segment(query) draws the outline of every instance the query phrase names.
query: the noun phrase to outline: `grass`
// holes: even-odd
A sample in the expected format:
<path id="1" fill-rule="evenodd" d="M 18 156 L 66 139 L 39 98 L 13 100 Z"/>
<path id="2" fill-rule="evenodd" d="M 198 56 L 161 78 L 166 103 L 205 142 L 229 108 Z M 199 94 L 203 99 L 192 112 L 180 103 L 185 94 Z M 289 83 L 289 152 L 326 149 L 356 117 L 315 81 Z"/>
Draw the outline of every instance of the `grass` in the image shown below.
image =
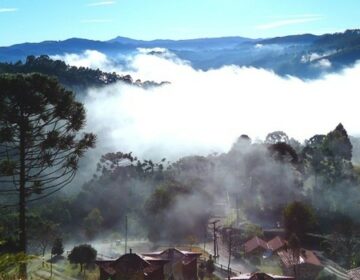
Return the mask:
<path id="1" fill-rule="evenodd" d="M 56 262 L 52 264 L 52 278 L 51 275 L 51 263 L 48 262 L 42 263 L 42 258 L 36 258 L 28 263 L 28 269 L 29 279 L 38 280 L 50 280 L 48 279 L 57 280 L 73 280 L 78 279 L 95 280 L 99 280 L 99 272 L 97 268 L 90 269 L 86 269 L 85 274 L 85 278 L 83 273 L 80 272 L 80 266 L 70 264 L 65 258 Z"/>
<path id="2" fill-rule="evenodd" d="M 273 260 L 265 260 L 267 261 L 262 261 L 261 265 L 257 266 L 258 270 L 262 272 L 277 275 L 283 275 L 282 269 L 281 268 L 278 262 L 279 261 Z"/>

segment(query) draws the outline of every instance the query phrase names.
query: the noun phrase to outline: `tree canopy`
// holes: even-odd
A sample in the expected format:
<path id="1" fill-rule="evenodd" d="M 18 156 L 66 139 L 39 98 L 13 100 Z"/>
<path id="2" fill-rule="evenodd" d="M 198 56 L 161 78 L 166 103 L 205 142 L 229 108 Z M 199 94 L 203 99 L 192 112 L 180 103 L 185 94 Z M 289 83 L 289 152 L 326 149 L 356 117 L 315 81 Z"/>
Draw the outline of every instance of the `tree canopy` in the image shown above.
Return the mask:
<path id="1" fill-rule="evenodd" d="M 90 264 L 95 261 L 97 255 L 97 251 L 90 245 L 86 244 L 81 244 L 83 245 L 76 246 L 74 247 L 68 257 L 70 263 L 76 264 L 80 264 L 80 270 L 83 271 L 83 266 L 86 264 Z"/>
<path id="2" fill-rule="evenodd" d="M 315 225 L 315 216 L 313 210 L 308 206 L 301 202 L 296 201 L 291 203 L 285 207 L 283 215 L 284 215 L 284 224 L 287 237 L 296 236 L 301 241 L 309 230 L 313 229 Z"/>
<path id="3" fill-rule="evenodd" d="M 19 206 L 19 248 L 21 252 L 26 252 L 26 204 L 46 197 L 60 190 L 72 181 L 78 168 L 78 162 L 87 150 L 95 146 L 95 135 L 88 133 L 78 134 L 85 126 L 85 110 L 82 104 L 76 101 L 74 93 L 63 88 L 56 80 L 40 74 L 2 74 L 0 78 L 0 172 L 1 193 L 8 196 L 7 203 L 2 203 L 3 207 Z"/>

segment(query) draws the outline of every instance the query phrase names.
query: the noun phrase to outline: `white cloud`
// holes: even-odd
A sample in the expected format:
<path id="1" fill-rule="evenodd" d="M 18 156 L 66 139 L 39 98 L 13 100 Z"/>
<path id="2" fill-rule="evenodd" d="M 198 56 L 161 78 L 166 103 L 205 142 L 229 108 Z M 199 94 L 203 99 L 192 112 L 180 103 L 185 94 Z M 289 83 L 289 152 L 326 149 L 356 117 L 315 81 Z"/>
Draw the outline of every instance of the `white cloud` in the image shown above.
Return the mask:
<path id="1" fill-rule="evenodd" d="M 325 68 L 323 69 L 330 68 L 331 68 L 332 64 L 328 59 L 320 59 L 320 61 L 319 59 L 315 65 L 316 67 Z"/>
<path id="2" fill-rule="evenodd" d="M 105 70 L 111 72 L 116 69 L 114 68 L 113 67 L 113 62 L 109 59 L 108 59 L 106 55 L 100 52 L 93 50 L 86 50 L 84 53 L 80 54 L 75 54 L 55 55 L 50 57 L 57 60 L 57 59 L 65 61 L 67 64 L 78 67 L 84 67 L 96 69 L 100 68 Z"/>
<path id="3" fill-rule="evenodd" d="M 326 57 L 332 55 L 336 53 L 336 50 L 332 50 L 322 53 L 323 54 L 317 53 L 315 52 L 306 54 L 301 57 L 301 63 L 307 63 L 316 61 Z"/>
<path id="4" fill-rule="evenodd" d="M 311 64 L 315 67 L 323 68 L 324 69 L 331 68 L 332 64 L 330 60 L 325 57 L 327 57 L 331 55 L 336 53 L 335 49 L 334 51 L 328 51 L 324 53 L 320 54 L 315 52 L 304 55 L 301 58 L 301 63 L 313 63 Z"/>
<path id="5" fill-rule="evenodd" d="M 311 54 L 304 55 L 301 57 L 301 61 L 302 63 L 306 63 L 311 62 L 318 59 L 322 57 L 323 56 L 317 53 L 309 53 Z"/>
<path id="6" fill-rule="evenodd" d="M 0 13 L 13 12 L 17 12 L 18 10 L 18 8 L 0 8 Z"/>
<path id="7" fill-rule="evenodd" d="M 87 6 L 91 7 L 102 6 L 112 5 L 116 3 L 116 1 L 101 1 L 97 2 L 89 3 Z"/>
<path id="8" fill-rule="evenodd" d="M 281 27 L 292 25 L 299 24 L 316 21 L 322 20 L 325 17 L 316 15 L 315 16 L 305 15 L 307 16 L 302 16 L 280 20 L 275 21 L 263 24 L 256 26 L 257 29 L 265 30 L 278 28 Z"/>
<path id="9" fill-rule="evenodd" d="M 292 77 L 285 78 L 263 69 L 230 66 L 204 71 L 196 70 L 187 63 L 175 58 L 164 57 L 143 52 L 129 58 L 127 67 L 133 69 L 132 76 L 143 80 L 170 81 L 171 84 L 150 89 L 145 89 L 120 83 L 100 89 L 89 90 L 85 103 L 87 108 L 88 124 L 87 130 L 95 132 L 99 135 L 98 147 L 110 151 L 132 151 L 138 155 L 147 157 L 166 156 L 169 160 L 181 155 L 196 153 L 206 154 L 216 151 L 226 151 L 240 134 L 246 133 L 253 138 L 264 138 L 269 131 L 282 130 L 292 137 L 303 140 L 317 134 L 326 133 L 335 128 L 341 121 L 350 134 L 360 134 L 358 122 L 358 79 L 360 72 L 359 64 L 338 74 L 327 75 L 318 80 L 305 81 Z M 108 58 L 88 55 L 90 62 L 80 61 L 84 65 L 97 65 L 103 60 L 105 69 L 111 67 Z M 119 74 L 124 69 L 118 69 Z"/>

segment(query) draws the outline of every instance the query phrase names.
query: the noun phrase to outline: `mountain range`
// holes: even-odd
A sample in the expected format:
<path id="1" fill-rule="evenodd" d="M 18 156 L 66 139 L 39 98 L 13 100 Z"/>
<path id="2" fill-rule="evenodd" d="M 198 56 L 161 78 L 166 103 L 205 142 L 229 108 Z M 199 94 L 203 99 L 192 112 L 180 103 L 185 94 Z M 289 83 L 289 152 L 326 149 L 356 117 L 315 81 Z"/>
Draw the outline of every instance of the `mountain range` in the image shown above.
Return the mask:
<path id="1" fill-rule="evenodd" d="M 261 39 L 255 39 L 240 37 L 207 38 L 184 40 L 156 40 L 148 41 L 119 37 L 106 41 L 101 41 L 73 38 L 62 41 L 46 41 L 38 43 L 26 43 L 3 47 L 0 47 L 0 62 L 15 62 L 19 60 L 24 61 L 28 55 L 61 55 L 67 53 L 75 53 L 79 54 L 87 50 L 96 50 L 118 60 L 118 63 L 124 63 L 119 57 L 138 52 L 140 48 L 145 49 L 161 48 L 149 53 L 155 55 L 161 55 L 162 49 L 166 49 L 176 54 L 179 58 L 190 62 L 194 68 L 205 70 L 230 65 L 264 68 L 283 76 L 290 75 L 306 79 L 317 78 L 325 73 L 336 72 L 355 64 L 360 57 L 360 29 L 353 29 L 338 33 L 320 35 L 306 34 Z"/>

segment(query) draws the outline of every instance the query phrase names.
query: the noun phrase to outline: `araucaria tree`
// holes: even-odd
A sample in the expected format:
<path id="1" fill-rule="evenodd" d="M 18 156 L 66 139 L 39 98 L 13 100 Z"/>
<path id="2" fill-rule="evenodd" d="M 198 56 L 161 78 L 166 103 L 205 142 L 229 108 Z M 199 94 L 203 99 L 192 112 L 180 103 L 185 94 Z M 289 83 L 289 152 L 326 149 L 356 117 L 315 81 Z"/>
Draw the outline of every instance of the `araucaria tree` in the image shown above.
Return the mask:
<path id="1" fill-rule="evenodd" d="M 0 76 L 0 191 L 2 195 L 8 194 L 5 205 L 4 198 L 1 202 L 3 207 L 18 206 L 19 210 L 19 251 L 26 253 L 26 204 L 46 197 L 58 191 L 71 182 L 77 170 L 79 160 L 87 149 L 94 147 L 95 143 L 95 136 L 90 133 L 79 134 L 85 123 L 85 110 L 82 104 L 76 101 L 73 93 L 60 86 L 56 80 L 39 74 L 22 75 L 18 74 L 5 74 Z"/>

